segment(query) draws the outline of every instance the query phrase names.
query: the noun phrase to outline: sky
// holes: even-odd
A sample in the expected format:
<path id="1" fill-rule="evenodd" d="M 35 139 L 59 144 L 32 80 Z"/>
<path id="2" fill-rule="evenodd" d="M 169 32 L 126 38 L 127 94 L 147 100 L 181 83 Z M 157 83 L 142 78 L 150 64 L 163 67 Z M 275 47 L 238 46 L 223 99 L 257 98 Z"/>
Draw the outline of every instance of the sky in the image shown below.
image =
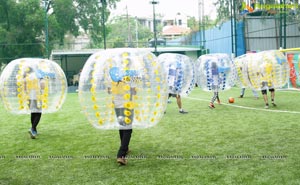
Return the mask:
<path id="1" fill-rule="evenodd" d="M 204 14 L 209 15 L 212 19 L 216 17 L 215 8 L 212 4 L 213 0 L 158 0 L 158 4 L 155 5 L 155 14 L 161 14 L 168 17 L 173 17 L 179 12 L 184 15 L 195 17 L 197 20 L 199 17 L 199 1 L 204 2 Z M 129 15 L 133 16 L 142 17 L 152 17 L 153 13 L 153 5 L 151 4 L 152 0 L 122 0 L 117 3 L 117 7 L 115 10 L 111 10 L 112 12 L 111 16 L 126 14 L 126 5 L 127 9 Z"/>

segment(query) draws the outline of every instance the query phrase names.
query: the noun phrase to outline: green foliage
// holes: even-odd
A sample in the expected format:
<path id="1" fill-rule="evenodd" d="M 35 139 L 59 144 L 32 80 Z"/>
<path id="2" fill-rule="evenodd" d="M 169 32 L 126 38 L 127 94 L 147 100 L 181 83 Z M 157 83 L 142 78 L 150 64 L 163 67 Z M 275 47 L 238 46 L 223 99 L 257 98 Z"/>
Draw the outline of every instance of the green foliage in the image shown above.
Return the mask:
<path id="1" fill-rule="evenodd" d="M 172 184 L 221 184 L 272 184 L 276 185 L 287 184 L 299 184 L 299 155 L 300 151 L 299 134 L 300 129 L 299 122 L 300 102 L 296 100 L 300 97 L 298 91 L 276 91 L 275 99 L 277 106 L 266 110 L 261 95 L 257 101 L 252 96 L 252 92 L 248 89 L 243 99 L 238 98 L 240 89 L 236 88 L 220 93 L 222 105 L 217 105 L 214 110 L 208 109 L 208 103 L 213 93 L 204 92 L 197 88 L 186 98 L 182 98 L 183 108 L 190 112 L 184 115 L 178 113 L 176 99 L 172 99 L 162 120 L 154 127 L 142 130 L 134 130 L 130 146 L 131 151 L 127 166 L 118 166 L 116 162 L 116 155 L 119 145 L 118 130 L 97 130 L 92 127 L 81 112 L 77 94 L 69 94 L 60 112 L 49 114 L 44 114 L 38 127 L 39 135 L 35 140 L 31 140 L 27 132 L 29 126 L 30 115 L 12 115 L 3 110 L 4 105 L 0 104 L 0 120 L 1 126 L 0 133 L 1 137 L 0 144 L 0 184 L 38 184 L 42 185 L 55 184 L 83 184 L 87 185 L 102 184 L 155 184 L 159 185 Z M 228 104 L 226 100 L 230 96 L 235 97 L 235 104 Z"/>
<path id="2" fill-rule="evenodd" d="M 214 3 L 214 4 L 217 8 L 217 23 L 222 23 L 230 19 L 230 17 L 234 15 L 234 10 L 235 12 L 235 14 L 238 15 L 242 6 L 243 0 L 219 0 Z"/>
<path id="3" fill-rule="evenodd" d="M 200 27 L 199 26 L 199 21 L 197 21 L 195 17 L 190 17 L 189 19 L 188 17 L 188 22 L 187 22 L 189 29 L 190 27 L 192 31 L 199 31 Z"/>
<path id="4" fill-rule="evenodd" d="M 139 43 L 148 43 L 149 39 L 153 38 L 153 35 L 150 29 L 145 26 L 141 25 L 142 24 L 136 22 L 135 18 L 130 16 L 115 16 L 107 25 L 108 29 L 110 30 L 108 35 L 107 37 L 110 44 L 110 47 L 114 48 L 119 47 L 126 47 L 131 45 L 135 47 L 136 43 L 136 24 L 137 24 L 138 32 L 138 39 Z M 141 44 L 138 45 L 141 46 Z"/>
<path id="5" fill-rule="evenodd" d="M 119 0 L 107 0 L 105 4 L 101 4 L 99 0 L 49 0 L 45 1 L 37 0 L 24 0 L 20 1 L 12 0 L 0 0 L 0 10 L 1 14 L 0 19 L 0 63 L 6 63 L 16 58 L 25 57 L 42 57 L 46 55 L 45 51 L 46 43 L 45 45 L 46 31 L 45 33 L 47 19 L 48 21 L 49 52 L 55 45 L 63 45 L 66 34 L 78 36 L 81 27 L 85 33 L 91 34 L 92 44 L 96 45 L 102 42 L 102 20 L 107 21 L 109 14 L 109 8 L 114 8 Z M 104 18 L 102 15 L 102 10 L 104 10 Z"/>
<path id="6" fill-rule="evenodd" d="M 69 32 L 73 34 L 71 35 L 78 36 L 79 33 L 78 32 L 79 28 L 77 24 L 76 26 L 77 11 L 76 8 L 73 4 L 73 0 L 55 0 L 51 1 L 53 11 L 52 15 L 55 16 L 58 26 L 56 30 L 54 30 L 58 32 L 60 42 L 63 43 L 65 34 L 69 31 Z"/>
<path id="7" fill-rule="evenodd" d="M 0 4 L 1 15 L 0 24 L 0 34 L 1 32 L 0 41 L 0 62 L 7 63 L 11 59 L 20 57 L 37 56 L 42 56 L 43 50 L 43 46 L 40 42 L 43 34 L 42 30 L 44 27 L 43 11 L 40 8 L 39 1 L 35 0 L 21 1 L 20 3 L 16 3 L 12 0 L 5 1 L 1 1 Z M 31 45 L 31 47 L 25 47 L 25 45 Z"/>

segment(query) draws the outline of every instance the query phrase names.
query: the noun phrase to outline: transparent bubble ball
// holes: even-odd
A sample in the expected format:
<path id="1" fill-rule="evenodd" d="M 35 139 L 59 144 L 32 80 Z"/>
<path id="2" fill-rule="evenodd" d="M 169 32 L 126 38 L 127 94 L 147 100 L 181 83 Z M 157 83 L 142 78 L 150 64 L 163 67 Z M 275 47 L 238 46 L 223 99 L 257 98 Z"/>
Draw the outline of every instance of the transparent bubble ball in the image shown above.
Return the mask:
<path id="1" fill-rule="evenodd" d="M 83 112 L 91 124 L 98 129 L 119 129 L 148 128 L 154 126 L 160 121 L 164 114 L 167 100 L 167 89 L 166 76 L 161 66 L 157 61 L 157 57 L 147 50 L 128 48 L 118 48 L 116 49 L 109 49 L 98 52 L 89 57 L 83 68 L 79 81 L 79 99 Z"/>
<path id="2" fill-rule="evenodd" d="M 19 114 L 28 114 L 32 112 L 52 113 L 58 111 L 64 103 L 67 93 L 67 81 L 64 72 L 58 64 L 50 60 L 34 58 L 22 58 L 11 61 L 4 69 L 0 78 L 0 90 L 2 101 L 6 110 L 12 113 Z"/>
<path id="3" fill-rule="evenodd" d="M 182 54 L 168 53 L 163 53 L 158 56 L 159 61 L 163 67 L 167 76 L 168 85 L 169 91 L 169 93 L 174 94 L 178 94 L 182 96 L 187 96 L 192 90 L 195 84 L 194 62 L 191 58 L 187 56 Z"/>
<path id="4" fill-rule="evenodd" d="M 284 86 L 288 82 L 289 76 L 289 66 L 286 58 L 283 53 L 277 50 L 267 50 L 269 51 L 264 51 L 256 53 L 250 53 L 237 57 L 234 61 L 241 86 L 248 87 L 256 90 L 260 90 L 266 86 L 269 88 L 280 88 Z"/>
<path id="5" fill-rule="evenodd" d="M 207 91 L 211 91 L 218 90 L 222 91 L 227 90 L 233 87 L 235 84 L 236 79 L 237 75 L 235 67 L 233 62 L 231 58 L 228 54 L 221 53 L 218 53 L 214 54 L 208 54 L 200 56 L 197 60 L 195 64 L 196 78 L 196 82 L 199 88 L 200 87 L 202 90 Z"/>

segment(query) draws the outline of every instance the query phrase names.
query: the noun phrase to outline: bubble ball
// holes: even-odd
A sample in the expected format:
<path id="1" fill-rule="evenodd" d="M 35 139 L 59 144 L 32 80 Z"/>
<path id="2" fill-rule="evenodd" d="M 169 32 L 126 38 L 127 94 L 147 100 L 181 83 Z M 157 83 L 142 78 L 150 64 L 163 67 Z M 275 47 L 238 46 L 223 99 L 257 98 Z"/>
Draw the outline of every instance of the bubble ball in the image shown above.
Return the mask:
<path id="1" fill-rule="evenodd" d="M 256 90 L 260 90 L 263 88 L 263 84 L 266 84 L 270 88 L 280 88 L 284 86 L 288 82 L 289 74 L 289 67 L 286 58 L 282 52 L 275 50 L 267 50 L 269 51 L 264 51 L 256 53 L 252 53 L 246 54 L 236 58 L 234 62 L 236 66 L 237 72 L 240 82 L 244 87 L 248 87 Z"/>
<path id="2" fill-rule="evenodd" d="M 218 53 L 214 54 L 208 54 L 200 56 L 197 60 L 195 64 L 196 78 L 196 82 L 197 84 L 202 90 L 207 91 L 223 90 L 227 90 L 234 86 L 235 84 L 236 78 L 237 76 L 235 67 L 233 62 L 228 54 Z"/>
<path id="3" fill-rule="evenodd" d="M 169 91 L 169 93 L 176 94 L 178 94 L 182 96 L 186 96 L 190 93 L 193 88 L 195 84 L 194 62 L 191 58 L 187 56 L 182 54 L 169 53 L 159 54 L 158 59 L 160 63 L 163 67 L 167 76 L 168 85 Z"/>
<path id="4" fill-rule="evenodd" d="M 19 114 L 28 114 L 32 112 L 52 113 L 58 111 L 64 103 L 67 92 L 67 81 L 64 72 L 58 64 L 50 60 L 34 58 L 21 58 L 12 61 L 5 67 L 0 77 L 0 90 L 1 96 L 5 109 L 12 113 Z"/>
<path id="5" fill-rule="evenodd" d="M 98 129 L 119 129 L 148 128 L 154 126 L 158 123 L 164 114 L 167 103 L 167 89 L 166 76 L 161 66 L 158 62 L 156 56 L 147 50 L 130 48 L 117 48 L 115 49 L 109 49 L 97 52 L 90 56 L 84 66 L 79 81 L 79 99 L 83 112 L 91 124 Z"/>

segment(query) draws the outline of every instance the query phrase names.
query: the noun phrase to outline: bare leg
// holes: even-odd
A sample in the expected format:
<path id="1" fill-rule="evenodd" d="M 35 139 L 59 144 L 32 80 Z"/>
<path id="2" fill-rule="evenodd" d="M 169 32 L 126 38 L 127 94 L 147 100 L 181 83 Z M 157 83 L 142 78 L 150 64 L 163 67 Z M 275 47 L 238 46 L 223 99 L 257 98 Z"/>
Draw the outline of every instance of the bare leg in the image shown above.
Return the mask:
<path id="1" fill-rule="evenodd" d="M 182 104 L 180 95 L 176 95 L 177 103 L 179 109 L 181 110 L 182 108 Z"/>
<path id="2" fill-rule="evenodd" d="M 266 106 L 264 107 L 267 108 L 268 108 L 268 99 L 267 94 L 263 94 L 263 98 Z"/>
<path id="3" fill-rule="evenodd" d="M 271 97 L 272 105 L 275 106 L 276 106 L 275 101 L 274 103 L 275 94 L 275 90 L 273 91 L 271 91 Z"/>

